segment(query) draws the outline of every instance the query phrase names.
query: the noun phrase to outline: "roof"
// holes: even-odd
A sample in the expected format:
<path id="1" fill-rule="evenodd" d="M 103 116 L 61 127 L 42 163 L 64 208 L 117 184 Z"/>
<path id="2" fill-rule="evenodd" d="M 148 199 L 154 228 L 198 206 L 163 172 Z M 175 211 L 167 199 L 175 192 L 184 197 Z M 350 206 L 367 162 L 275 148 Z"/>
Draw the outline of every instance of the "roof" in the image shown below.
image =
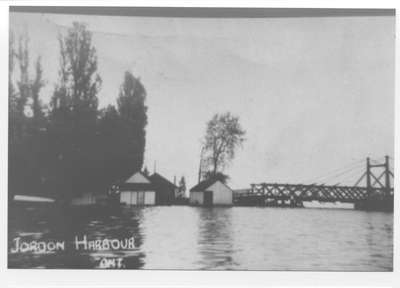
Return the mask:
<path id="1" fill-rule="evenodd" d="M 178 188 L 177 186 L 168 180 L 164 177 L 157 173 L 155 173 L 149 177 L 150 181 L 158 188 L 162 188 L 171 189 L 173 190 Z"/>
<path id="2" fill-rule="evenodd" d="M 145 175 L 142 172 L 138 171 L 129 177 L 122 183 L 118 185 L 121 191 L 122 190 L 129 190 L 133 191 L 138 190 L 146 190 L 151 189 L 149 190 L 154 190 L 154 186 L 149 178 Z"/>
<path id="3" fill-rule="evenodd" d="M 51 203 L 56 201 L 55 200 L 51 198 L 45 197 L 36 196 L 24 195 L 14 195 L 14 201 L 29 202 L 40 202 L 42 203 L 47 202 Z"/>
<path id="4" fill-rule="evenodd" d="M 124 183 L 136 183 L 134 184 L 143 183 L 141 184 L 145 183 L 147 184 L 151 183 L 150 179 L 143 173 L 141 171 L 137 171 L 125 180 Z"/>
<path id="5" fill-rule="evenodd" d="M 231 188 L 229 187 L 221 181 L 217 179 L 210 179 L 202 181 L 190 189 L 191 193 L 193 191 L 199 191 L 197 192 L 204 191 L 214 184 L 214 183 L 219 182 L 220 182 L 231 190 Z"/>

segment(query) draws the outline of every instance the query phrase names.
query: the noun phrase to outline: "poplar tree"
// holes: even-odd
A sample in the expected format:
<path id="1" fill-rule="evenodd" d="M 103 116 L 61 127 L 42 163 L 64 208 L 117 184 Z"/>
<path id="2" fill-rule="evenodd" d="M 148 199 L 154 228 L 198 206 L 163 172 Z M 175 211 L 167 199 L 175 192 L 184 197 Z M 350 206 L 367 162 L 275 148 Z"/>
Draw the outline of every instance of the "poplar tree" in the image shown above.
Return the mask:
<path id="1" fill-rule="evenodd" d="M 42 132 L 46 125 L 44 112 L 40 99 L 40 92 L 44 84 L 42 77 L 42 73 L 40 57 L 37 57 L 34 76 L 30 75 L 29 70 L 30 65 L 29 44 L 29 38 L 27 34 L 20 35 L 18 43 L 18 48 L 15 48 L 14 35 L 11 30 L 9 44 L 9 182 L 11 194 L 20 193 L 36 193 L 42 191 L 42 173 L 45 169 L 45 157 L 44 152 L 46 151 L 45 136 Z M 18 70 L 17 89 L 15 89 L 13 82 L 15 66 Z"/>
<path id="2" fill-rule="evenodd" d="M 147 106 L 145 105 L 146 91 L 139 78 L 135 78 L 131 72 L 126 71 L 124 75 L 124 79 L 119 91 L 119 95 L 117 99 L 117 106 L 121 122 L 120 131 L 121 135 L 119 139 L 121 152 L 121 168 L 123 169 L 122 174 L 127 175 L 141 170 L 143 164 L 145 148 L 145 143 L 147 119 Z"/>
<path id="3" fill-rule="evenodd" d="M 58 177 L 55 184 L 62 189 L 63 196 L 70 196 L 71 193 L 90 190 L 90 183 L 95 180 L 96 176 L 97 156 L 93 148 L 96 143 L 97 130 L 98 100 L 97 95 L 101 86 L 101 79 L 97 71 L 97 54 L 92 42 L 92 34 L 87 28 L 85 24 L 74 22 L 72 28 L 70 28 L 65 36 L 59 35 L 60 58 L 59 80 L 50 103 L 51 110 L 50 115 L 51 124 L 50 129 L 53 151 L 53 165 Z"/>

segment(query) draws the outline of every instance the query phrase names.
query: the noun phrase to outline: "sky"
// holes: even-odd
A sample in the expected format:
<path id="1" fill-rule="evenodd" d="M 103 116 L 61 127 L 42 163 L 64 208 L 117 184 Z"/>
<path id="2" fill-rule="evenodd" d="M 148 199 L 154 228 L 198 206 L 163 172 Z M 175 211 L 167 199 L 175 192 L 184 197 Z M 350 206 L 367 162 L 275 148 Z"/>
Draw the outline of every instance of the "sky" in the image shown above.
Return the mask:
<path id="1" fill-rule="evenodd" d="M 170 179 L 185 176 L 188 188 L 196 184 L 202 139 L 206 129 L 206 123 L 216 113 L 230 112 L 240 117 L 240 123 L 246 131 L 246 140 L 224 172 L 230 176 L 229 186 L 234 189 L 247 188 L 253 183 L 268 182 L 309 184 L 318 178 L 358 163 L 352 173 L 339 181 L 343 184 L 354 184 L 363 171 L 366 156 L 379 160 L 385 155 L 394 156 L 394 68 L 395 20 L 394 16 L 336 17 L 255 18 L 171 18 L 96 16 L 26 13 L 10 13 L 10 28 L 17 34 L 27 31 L 30 38 L 31 58 L 41 55 L 46 85 L 40 95 L 45 104 L 50 97 L 58 78 L 59 60 L 58 33 L 65 33 L 74 21 L 85 22 L 93 33 L 93 43 L 97 50 L 99 73 L 104 83 L 98 96 L 101 107 L 115 103 L 126 69 L 140 78 L 147 91 L 148 121 L 146 141 L 145 164 L 152 173 L 156 162 L 156 171 Z"/>

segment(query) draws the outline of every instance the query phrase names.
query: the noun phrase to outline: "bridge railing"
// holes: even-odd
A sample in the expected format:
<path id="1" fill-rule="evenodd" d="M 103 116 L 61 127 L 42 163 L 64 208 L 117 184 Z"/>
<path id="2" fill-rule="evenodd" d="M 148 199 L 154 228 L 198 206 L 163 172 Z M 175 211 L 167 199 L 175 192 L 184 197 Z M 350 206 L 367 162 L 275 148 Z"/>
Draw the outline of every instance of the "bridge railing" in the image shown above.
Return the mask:
<path id="1" fill-rule="evenodd" d="M 382 198 L 393 196 L 393 189 L 390 189 L 389 194 L 386 188 L 373 188 L 367 189 L 366 187 L 352 186 L 336 186 L 318 185 L 312 184 L 308 185 L 304 184 L 289 184 L 267 183 L 262 183 L 258 184 L 252 184 L 250 189 L 245 190 L 241 190 L 234 192 L 234 197 L 235 199 L 247 197 L 260 197 L 276 199 L 297 199 L 305 201 L 309 200 L 328 201 L 354 202 L 368 199 L 369 197 Z"/>

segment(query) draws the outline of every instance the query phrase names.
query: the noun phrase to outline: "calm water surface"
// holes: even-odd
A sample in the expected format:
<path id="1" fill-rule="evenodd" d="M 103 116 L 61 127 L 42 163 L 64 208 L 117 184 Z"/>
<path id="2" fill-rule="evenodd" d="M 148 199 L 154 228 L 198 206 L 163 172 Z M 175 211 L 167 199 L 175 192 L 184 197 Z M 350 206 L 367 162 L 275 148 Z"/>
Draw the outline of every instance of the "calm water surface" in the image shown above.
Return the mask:
<path id="1" fill-rule="evenodd" d="M 393 214 L 389 213 L 326 209 L 297 209 L 257 207 L 201 208 L 182 206 L 158 206 L 141 208 L 125 208 L 117 213 L 89 215 L 84 213 L 75 213 L 71 216 L 60 215 L 49 218 L 45 211 L 41 214 L 30 208 L 25 215 L 10 216 L 9 229 L 9 244 L 11 248 L 15 236 L 27 240 L 66 239 L 72 243 L 73 237 L 86 235 L 90 239 L 134 237 L 136 249 L 124 251 L 83 252 L 70 249 L 61 252 L 40 254 L 24 253 L 9 254 L 9 268 L 98 268 L 101 257 L 122 257 L 125 268 L 138 269 L 269 270 L 324 270 L 357 271 L 391 271 L 393 266 Z"/>

